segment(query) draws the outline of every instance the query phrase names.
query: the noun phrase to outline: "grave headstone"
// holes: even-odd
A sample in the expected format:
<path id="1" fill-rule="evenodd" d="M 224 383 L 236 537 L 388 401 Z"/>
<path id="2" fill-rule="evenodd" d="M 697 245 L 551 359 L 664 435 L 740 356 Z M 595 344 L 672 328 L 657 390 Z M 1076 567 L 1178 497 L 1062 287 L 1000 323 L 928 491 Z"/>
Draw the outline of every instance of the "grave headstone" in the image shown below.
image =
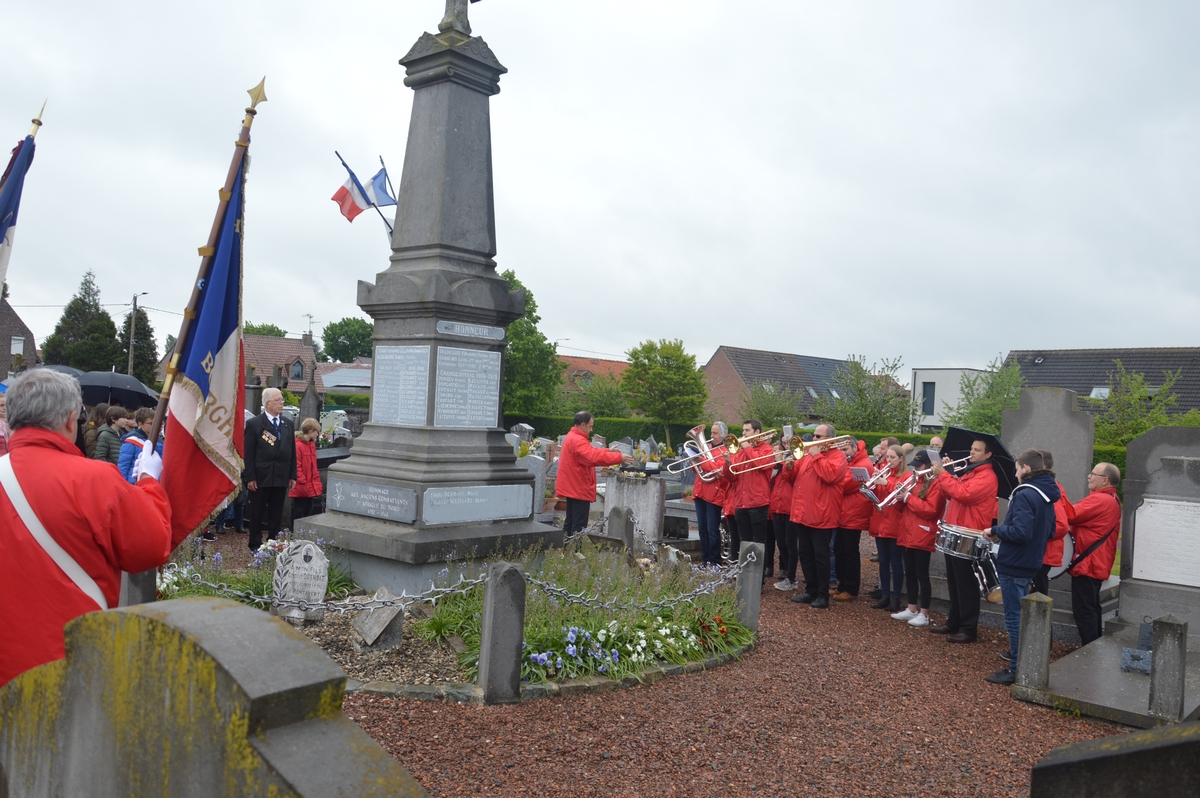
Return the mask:
<path id="1" fill-rule="evenodd" d="M 519 703 L 523 644 L 526 590 L 524 574 L 519 565 L 501 562 L 490 565 L 482 615 L 478 683 L 482 690 L 484 704 Z"/>
<path id="2" fill-rule="evenodd" d="M 300 399 L 299 412 L 299 417 L 295 425 L 296 432 L 300 433 L 300 422 L 309 417 L 320 421 L 322 403 L 316 387 L 316 363 L 310 363 L 308 367 L 308 379 L 304 393 Z"/>
<path id="3" fill-rule="evenodd" d="M 522 440 L 517 434 L 509 432 L 505 434 L 505 440 L 512 446 L 514 455 L 519 457 L 520 447 Z"/>
<path id="4" fill-rule="evenodd" d="M 375 608 L 364 612 L 359 612 L 352 623 L 353 628 L 363 638 L 365 650 L 374 651 L 399 648 L 403 641 L 403 608 L 397 604 Z M 396 597 L 385 587 L 381 587 L 375 592 L 373 599 L 380 602 L 393 601 Z"/>
<path id="5" fill-rule="evenodd" d="M 517 435 L 522 441 L 529 442 L 533 440 L 534 429 L 531 425 L 524 423 L 519 423 L 510 428 L 510 432 Z"/>
<path id="6" fill-rule="evenodd" d="M 650 436 L 645 442 L 648 455 L 660 455 L 660 447 L 653 436 Z"/>
<path id="7" fill-rule="evenodd" d="M 625 507 L 631 510 L 644 537 L 635 541 L 635 545 L 639 550 L 646 548 L 651 551 L 656 551 L 663 539 L 663 529 L 665 510 L 665 484 L 663 480 L 646 478 L 620 472 L 613 478 L 609 478 L 606 483 L 605 507 Z"/>
<path id="8" fill-rule="evenodd" d="M 518 464 L 530 471 L 534 476 L 533 499 L 532 503 L 533 507 L 532 512 L 540 513 L 544 504 L 547 474 L 546 462 L 542 457 L 535 455 L 529 455 L 518 458 Z"/>
<path id="9" fill-rule="evenodd" d="M 634 451 L 633 447 L 629 444 L 622 441 L 617 441 L 610 445 L 611 449 L 618 451 L 624 455 L 633 455 Z"/>
<path id="10" fill-rule="evenodd" d="M 327 588 L 329 563 L 321 548 L 313 542 L 300 540 L 291 542 L 277 557 L 273 583 L 273 598 L 278 599 L 304 601 L 310 604 L 321 604 L 324 600 Z M 305 610 L 298 607 L 272 605 L 270 613 L 286 619 L 314 621 L 323 620 L 325 610 L 321 607 Z"/>
<path id="11" fill-rule="evenodd" d="M 605 436 L 594 434 L 591 440 L 593 447 L 604 448 L 607 446 L 607 440 Z"/>

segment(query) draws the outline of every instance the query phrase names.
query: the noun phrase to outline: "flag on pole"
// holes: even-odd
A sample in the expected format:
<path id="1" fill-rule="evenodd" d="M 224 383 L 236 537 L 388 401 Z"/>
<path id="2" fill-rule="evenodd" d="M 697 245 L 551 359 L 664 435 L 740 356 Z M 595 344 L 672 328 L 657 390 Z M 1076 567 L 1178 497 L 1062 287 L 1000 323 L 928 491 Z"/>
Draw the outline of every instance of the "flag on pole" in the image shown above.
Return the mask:
<path id="1" fill-rule="evenodd" d="M 338 203 L 342 214 L 351 222 L 361 213 L 373 206 L 379 208 L 397 204 L 387 191 L 387 173 L 384 167 L 368 182 L 364 185 L 344 161 L 342 162 L 350 176 L 331 198 L 334 202 Z"/>
<path id="2" fill-rule="evenodd" d="M 172 505 L 173 546 L 204 526 L 217 510 L 223 509 L 240 491 L 244 446 L 244 379 L 241 300 L 243 193 L 246 160 L 243 156 L 234 181 L 207 276 L 202 278 L 193 323 L 179 355 L 175 384 L 169 398 L 162 482 Z"/>
<path id="3" fill-rule="evenodd" d="M 9 163 L 0 181 L 0 285 L 4 282 L 12 249 L 16 223 L 25 177 L 35 153 L 35 145 L 33 135 L 28 135 L 14 149 Z"/>

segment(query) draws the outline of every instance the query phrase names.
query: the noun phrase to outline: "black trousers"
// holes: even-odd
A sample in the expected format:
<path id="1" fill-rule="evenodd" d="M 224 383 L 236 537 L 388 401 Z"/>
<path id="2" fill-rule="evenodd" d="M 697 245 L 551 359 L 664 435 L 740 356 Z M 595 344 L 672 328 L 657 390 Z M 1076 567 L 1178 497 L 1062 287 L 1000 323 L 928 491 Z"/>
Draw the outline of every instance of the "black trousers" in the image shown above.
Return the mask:
<path id="1" fill-rule="evenodd" d="M 315 501 L 315 497 L 294 497 L 292 500 L 292 511 L 291 516 L 294 529 L 295 521 L 309 516 L 313 514 L 313 506 Z"/>
<path id="2" fill-rule="evenodd" d="M 735 513 L 742 542 L 752 541 L 758 543 L 767 544 L 768 536 L 772 534 L 768 510 L 768 505 L 752 508 L 738 508 Z"/>
<path id="3" fill-rule="evenodd" d="M 799 525 L 798 557 L 805 581 L 805 592 L 811 595 L 828 597 L 830 578 L 830 536 L 833 529 L 820 529 Z"/>
<path id="4" fill-rule="evenodd" d="M 976 636 L 980 610 L 980 594 L 978 582 L 970 562 L 963 558 L 945 555 L 950 609 L 946 623 L 951 633 L 961 633 Z"/>
<path id="5" fill-rule="evenodd" d="M 283 509 L 288 490 L 287 486 L 273 487 L 266 487 L 259 485 L 257 490 L 249 492 L 250 514 L 248 531 L 249 535 L 248 545 L 252 551 L 256 551 L 262 543 L 262 529 L 265 522 L 268 540 L 275 540 L 279 533 Z"/>
<path id="6" fill-rule="evenodd" d="M 855 596 L 859 595 L 861 584 L 861 564 L 860 543 L 861 531 L 842 528 L 838 528 L 835 538 L 835 559 L 839 580 L 839 591 Z"/>
<path id="7" fill-rule="evenodd" d="M 785 574 L 786 578 L 793 582 L 797 582 L 797 571 L 799 560 L 799 546 L 800 526 L 789 519 L 786 523 L 785 534 L 786 547 L 788 552 L 788 567 Z"/>
<path id="8" fill-rule="evenodd" d="M 906 582 L 908 604 L 917 606 L 921 609 L 929 609 L 931 601 L 931 584 L 929 570 L 931 552 L 912 548 L 902 548 Z"/>
<path id="9" fill-rule="evenodd" d="M 564 523 L 564 530 L 568 535 L 579 531 L 587 527 L 589 518 L 591 503 L 583 500 L 566 498 L 566 513 Z"/>
<path id="10" fill-rule="evenodd" d="M 730 557 L 731 561 L 737 561 L 739 557 L 741 537 L 739 528 L 735 514 L 724 516 L 724 521 L 727 529 L 730 535 Z"/>
<path id="11" fill-rule="evenodd" d="M 1040 593 L 1048 597 L 1049 595 L 1049 579 L 1048 575 L 1051 565 L 1043 564 L 1036 575 L 1032 578 L 1033 588 L 1032 592 Z"/>
<path id="12" fill-rule="evenodd" d="M 787 526 L 789 522 L 789 515 L 781 513 L 771 515 L 772 529 L 772 537 L 779 550 L 779 569 L 776 573 L 781 576 L 785 576 L 790 570 L 794 572 L 795 565 L 790 562 L 790 554 L 787 542 Z M 772 559 L 772 555 L 768 552 L 768 564 Z"/>
<path id="13" fill-rule="evenodd" d="M 1072 608 L 1074 618 L 1083 646 L 1101 637 L 1103 633 L 1103 627 L 1100 594 L 1102 580 L 1084 576 L 1071 576 Z"/>

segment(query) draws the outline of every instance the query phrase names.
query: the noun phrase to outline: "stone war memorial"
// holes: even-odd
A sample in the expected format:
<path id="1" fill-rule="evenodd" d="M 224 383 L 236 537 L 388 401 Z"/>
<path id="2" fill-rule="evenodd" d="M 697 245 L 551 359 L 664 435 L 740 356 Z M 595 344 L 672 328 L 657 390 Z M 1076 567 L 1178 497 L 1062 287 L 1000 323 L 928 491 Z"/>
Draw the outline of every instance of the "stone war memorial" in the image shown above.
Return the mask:
<path id="1" fill-rule="evenodd" d="M 343 553 L 360 586 L 413 592 L 427 588 L 446 561 L 486 557 L 496 552 L 562 544 L 561 531 L 534 520 L 540 503 L 534 474 L 518 461 L 501 425 L 501 360 L 507 325 L 525 312 L 524 291 L 511 291 L 497 272 L 489 104 L 506 70 L 482 38 L 471 36 L 464 0 L 449 0 L 438 35 L 424 33 L 400 61 L 407 71 L 405 82 L 414 95 L 389 264 L 372 283 L 358 282 L 358 305 L 375 321 L 371 414 L 348 459 L 331 466 L 327 483 L 327 511 L 296 524 L 298 536 L 327 539 Z"/>

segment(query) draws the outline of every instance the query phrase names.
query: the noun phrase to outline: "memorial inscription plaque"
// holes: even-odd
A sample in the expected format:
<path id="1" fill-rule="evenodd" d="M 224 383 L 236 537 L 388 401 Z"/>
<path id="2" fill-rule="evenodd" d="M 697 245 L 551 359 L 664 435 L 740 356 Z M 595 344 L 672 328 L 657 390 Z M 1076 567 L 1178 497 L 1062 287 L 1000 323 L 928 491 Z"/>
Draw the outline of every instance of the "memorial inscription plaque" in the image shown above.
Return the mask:
<path id="1" fill-rule="evenodd" d="M 1133 570 L 1134 578 L 1200 588 L 1200 503 L 1165 499 L 1146 498 L 1136 512 L 1136 533 Z"/>
<path id="2" fill-rule="evenodd" d="M 354 481 L 331 475 L 327 487 L 327 508 L 331 510 L 404 523 L 412 523 L 416 518 L 416 491 L 409 488 Z"/>
<path id="3" fill-rule="evenodd" d="M 496 486 L 476 486 L 441 488 L 426 488 L 424 495 L 423 519 L 426 524 L 444 524 L 522 518 L 530 517 L 532 510 L 533 488 L 529 485 L 500 485 Z"/>
<path id="4" fill-rule="evenodd" d="M 434 427 L 459 427 L 492 428 L 498 426 L 501 368 L 500 352 L 442 346 L 438 348 Z"/>
<path id="5" fill-rule="evenodd" d="M 427 406 L 429 379 L 430 346 L 376 346 L 375 351 L 375 365 L 371 406 L 373 421 L 381 423 L 416 426 L 424 426 L 427 422 Z"/>
<path id="6" fill-rule="evenodd" d="M 504 340 L 505 334 L 505 328 L 486 325 L 472 324 L 442 320 L 437 322 L 437 331 L 441 333 L 466 337 L 481 338 L 498 341 Z"/>

